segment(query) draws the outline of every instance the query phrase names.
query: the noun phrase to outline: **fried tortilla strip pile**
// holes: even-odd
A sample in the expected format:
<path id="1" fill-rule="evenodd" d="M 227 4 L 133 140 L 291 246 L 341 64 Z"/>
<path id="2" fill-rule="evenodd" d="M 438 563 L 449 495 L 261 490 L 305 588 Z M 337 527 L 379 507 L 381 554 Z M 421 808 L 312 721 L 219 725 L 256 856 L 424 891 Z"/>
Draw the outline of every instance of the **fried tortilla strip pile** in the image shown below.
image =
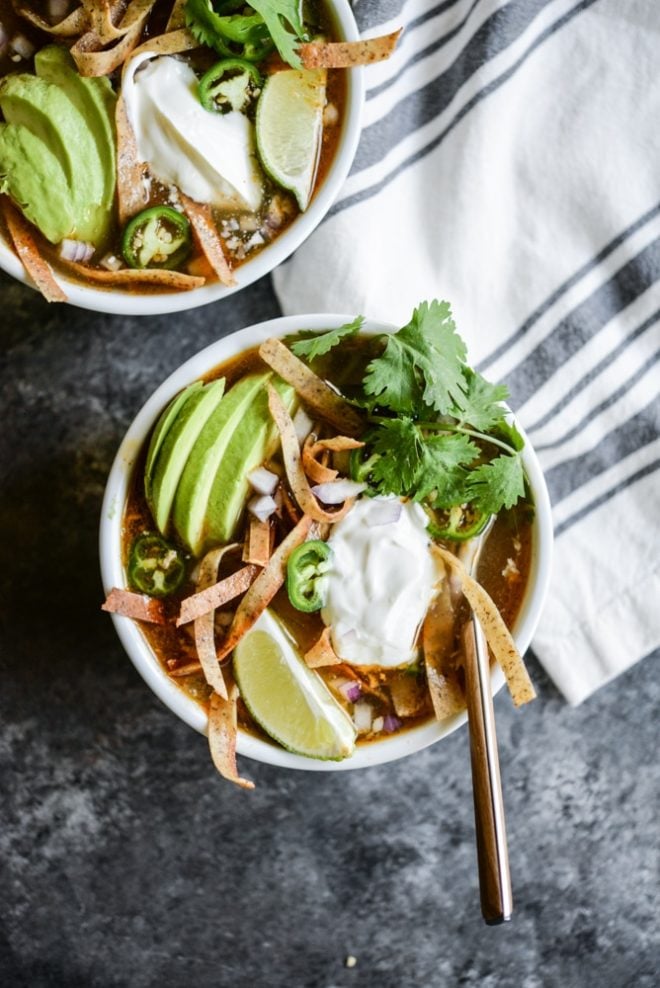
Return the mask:
<path id="1" fill-rule="evenodd" d="M 312 492 L 303 467 L 299 442 L 293 421 L 280 396 L 272 385 L 267 384 L 268 402 L 270 411 L 280 435 L 284 464 L 288 482 L 295 500 L 305 515 L 318 522 L 335 523 L 345 516 L 353 505 L 354 498 L 347 499 L 341 508 L 335 511 L 328 511 L 323 508 Z"/>

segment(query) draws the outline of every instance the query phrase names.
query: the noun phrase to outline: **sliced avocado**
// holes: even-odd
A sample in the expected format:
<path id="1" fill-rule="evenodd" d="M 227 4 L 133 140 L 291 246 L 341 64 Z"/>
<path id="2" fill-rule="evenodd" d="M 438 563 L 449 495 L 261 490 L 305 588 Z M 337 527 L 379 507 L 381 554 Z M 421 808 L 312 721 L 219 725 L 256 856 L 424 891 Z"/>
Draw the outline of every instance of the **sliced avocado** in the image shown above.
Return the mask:
<path id="1" fill-rule="evenodd" d="M 265 388 L 256 395 L 242 421 L 232 436 L 219 465 L 207 505 L 204 533 L 204 547 L 231 541 L 239 524 L 250 493 L 249 474 L 272 455 L 278 440 L 278 433 L 269 411 L 267 394 Z M 296 391 L 276 376 L 272 383 L 290 412 L 296 403 Z"/>
<path id="2" fill-rule="evenodd" d="M 104 188 L 104 172 L 99 152 L 87 122 L 62 89 L 35 76 L 24 73 L 8 75 L 0 85 L 0 107 L 7 122 L 24 126 L 43 141 L 59 160 L 69 185 L 75 224 L 74 234 L 77 239 L 99 243 L 106 235 L 105 224 L 98 224 L 98 206 L 103 202 Z"/>
<path id="3" fill-rule="evenodd" d="M 265 389 L 265 384 L 273 375 L 267 373 L 248 375 L 236 383 L 228 392 L 219 406 L 206 422 L 185 465 L 176 494 L 172 516 L 174 527 L 179 536 L 195 555 L 200 555 L 205 543 L 207 514 L 209 498 L 219 466 L 232 437 L 243 421 L 254 399 Z"/>
<path id="4" fill-rule="evenodd" d="M 156 459 L 153 470 L 153 479 L 149 504 L 158 528 L 163 534 L 167 534 L 172 506 L 181 477 L 195 443 L 208 420 L 222 403 L 225 384 L 224 378 L 204 386 L 189 397 L 173 424 L 169 428 Z"/>
<path id="5" fill-rule="evenodd" d="M 99 159 L 103 172 L 103 193 L 100 201 L 101 223 L 104 213 L 107 226 L 111 223 L 116 185 L 116 144 L 114 119 L 116 103 L 116 97 L 109 79 L 105 77 L 83 77 L 77 72 L 74 61 L 67 49 L 57 45 L 48 45 L 35 54 L 35 69 L 37 76 L 59 87 L 71 101 L 86 122 L 98 150 Z"/>
<path id="6" fill-rule="evenodd" d="M 27 219 L 35 225 L 51 243 L 58 244 L 63 238 L 71 236 L 75 226 L 75 221 L 68 182 L 59 161 L 45 143 L 25 127 L 13 124 L 0 124 L 0 190 L 8 193 L 21 209 Z"/>
<path id="7" fill-rule="evenodd" d="M 191 396 L 203 388 L 203 382 L 197 381 L 181 392 L 171 401 L 161 415 L 153 431 L 148 450 L 144 471 L 145 493 L 148 501 L 150 501 L 153 478 L 153 468 L 168 431 Z"/>

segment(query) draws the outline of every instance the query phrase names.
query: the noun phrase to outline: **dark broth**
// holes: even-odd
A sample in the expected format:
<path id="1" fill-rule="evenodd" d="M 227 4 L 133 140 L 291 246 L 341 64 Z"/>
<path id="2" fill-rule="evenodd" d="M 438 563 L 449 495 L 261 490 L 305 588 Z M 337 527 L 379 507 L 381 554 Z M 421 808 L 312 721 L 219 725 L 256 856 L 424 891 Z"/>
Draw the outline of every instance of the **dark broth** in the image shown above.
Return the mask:
<path id="1" fill-rule="evenodd" d="M 524 596 L 530 569 L 532 505 L 522 501 L 512 510 L 501 512 L 486 543 L 477 575 L 499 609 L 508 627 L 514 624 Z M 377 340 L 365 336 L 348 340 L 314 367 L 320 374 L 336 384 L 348 395 L 361 379 L 366 364 L 378 349 Z M 368 689 L 367 698 L 375 709 L 374 718 L 394 713 L 389 690 L 398 684 L 411 688 L 411 676 L 420 694 L 426 695 L 424 666 L 420 663 L 404 669 L 361 668 L 356 671 Z M 191 626 L 177 630 L 174 626 L 142 625 L 143 632 L 165 671 L 194 662 L 196 658 Z M 131 544 L 136 535 L 155 528 L 143 492 L 143 471 L 147 442 L 135 466 L 124 516 L 123 543 L 124 562 L 128 557 Z M 303 654 L 317 640 L 324 627 L 319 614 L 300 613 L 290 604 L 286 591 L 282 588 L 270 605 L 288 628 Z M 227 389 L 245 374 L 268 369 L 253 348 L 218 366 L 205 377 L 206 382 L 225 376 Z M 197 702 L 205 705 L 211 691 L 200 673 L 174 680 L 181 689 Z M 339 667 L 328 667 L 317 670 L 338 700 L 347 708 L 347 701 L 337 688 L 346 678 Z M 432 717 L 431 703 L 427 698 L 418 716 L 398 718 L 401 722 L 400 730 L 406 730 Z M 269 740 L 250 716 L 239 700 L 239 721 L 244 730 Z M 460 675 L 457 631 L 452 651 L 447 657 L 448 662 Z M 175 615 L 180 600 L 196 589 L 189 583 L 169 605 Z M 370 743 L 384 735 L 376 734 L 358 738 L 360 743 Z M 463 625 L 460 612 L 456 621 L 457 630 Z M 228 608 L 227 616 L 236 605 L 235 600 Z M 243 533 L 239 530 L 235 539 L 240 542 Z"/>

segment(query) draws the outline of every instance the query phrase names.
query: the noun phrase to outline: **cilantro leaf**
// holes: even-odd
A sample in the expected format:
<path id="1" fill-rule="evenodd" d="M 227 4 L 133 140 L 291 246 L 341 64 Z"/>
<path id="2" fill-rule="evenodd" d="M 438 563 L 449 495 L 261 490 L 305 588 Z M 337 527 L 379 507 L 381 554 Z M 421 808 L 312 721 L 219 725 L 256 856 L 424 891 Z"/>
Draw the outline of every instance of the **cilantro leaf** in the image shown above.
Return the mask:
<path id="1" fill-rule="evenodd" d="M 460 434 L 446 434 L 429 437 L 424 443 L 422 461 L 414 486 L 414 501 L 422 501 L 434 492 L 433 503 L 445 507 L 462 502 L 465 498 L 464 493 L 467 474 L 463 467 L 474 461 L 479 455 L 479 448 L 465 436 Z"/>
<path id="2" fill-rule="evenodd" d="M 488 514 L 496 514 L 503 508 L 511 508 L 525 493 L 525 480 L 520 455 L 503 454 L 470 472 L 466 486 L 466 496 L 479 509 Z"/>
<path id="3" fill-rule="evenodd" d="M 262 15 L 281 58 L 294 68 L 301 69 L 303 65 L 297 52 L 298 45 L 305 35 L 305 31 L 302 15 L 302 0 L 248 0 L 250 6 Z"/>
<path id="4" fill-rule="evenodd" d="M 404 496 L 414 487 L 416 477 L 422 462 L 423 451 L 420 433 L 410 418 L 396 418 L 381 424 L 374 434 L 373 449 L 379 456 L 373 466 L 371 474 L 373 483 L 380 493 L 390 493 Z"/>
<path id="5" fill-rule="evenodd" d="M 364 316 L 358 316 L 353 321 L 333 330 L 322 333 L 315 333 L 308 338 L 297 341 L 291 345 L 291 349 L 296 356 L 305 358 L 311 362 L 317 357 L 324 355 L 341 342 L 357 334 L 364 323 Z"/>
<path id="6" fill-rule="evenodd" d="M 466 386 L 463 374 L 466 347 L 456 330 L 449 303 L 435 300 L 430 303 L 424 302 L 414 311 L 410 322 L 396 333 L 388 337 L 384 353 L 368 365 L 363 384 L 365 392 L 376 399 L 376 403 L 400 413 L 413 414 L 420 411 L 422 403 L 442 414 L 448 413 L 461 400 Z"/>
<path id="7" fill-rule="evenodd" d="M 523 437 L 513 424 L 504 419 L 498 422 L 496 428 L 492 430 L 494 435 L 508 443 L 516 452 L 520 452 L 523 448 L 525 444 Z"/>
<path id="8" fill-rule="evenodd" d="M 504 385 L 493 385 L 477 372 L 465 367 L 464 374 L 467 386 L 452 412 L 455 417 L 481 431 L 488 431 L 497 423 L 503 420 L 506 414 L 506 410 L 501 403 L 507 399 L 509 395 L 508 388 Z"/>

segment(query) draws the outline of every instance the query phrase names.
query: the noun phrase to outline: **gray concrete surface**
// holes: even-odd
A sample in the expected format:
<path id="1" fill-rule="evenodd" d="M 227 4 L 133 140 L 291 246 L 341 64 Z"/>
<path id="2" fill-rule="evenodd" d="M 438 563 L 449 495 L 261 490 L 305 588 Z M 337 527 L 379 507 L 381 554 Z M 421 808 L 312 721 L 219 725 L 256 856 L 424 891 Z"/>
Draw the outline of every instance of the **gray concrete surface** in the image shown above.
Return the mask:
<path id="1" fill-rule="evenodd" d="M 0 986 L 84 988 L 225 988 L 500 988 L 654 988 L 660 981 L 658 866 L 658 657 L 648 659 L 575 711 L 567 707 L 533 659 L 529 663 L 541 697 L 531 708 L 516 713 L 504 695 L 497 701 L 516 911 L 508 926 L 488 929 L 480 921 L 466 733 L 459 732 L 430 751 L 386 767 L 348 774 L 295 773 L 245 763 L 258 789 L 241 793 L 215 777 L 204 741 L 163 708 L 133 670 L 100 606 L 102 597 L 97 558 L 97 527 L 104 483 L 114 452 L 130 419 L 154 387 L 185 358 L 226 332 L 279 313 L 268 281 L 218 305 L 180 315 L 144 320 L 96 315 L 67 307 L 50 307 L 27 289 L 1 276 L 0 548 Z"/>

